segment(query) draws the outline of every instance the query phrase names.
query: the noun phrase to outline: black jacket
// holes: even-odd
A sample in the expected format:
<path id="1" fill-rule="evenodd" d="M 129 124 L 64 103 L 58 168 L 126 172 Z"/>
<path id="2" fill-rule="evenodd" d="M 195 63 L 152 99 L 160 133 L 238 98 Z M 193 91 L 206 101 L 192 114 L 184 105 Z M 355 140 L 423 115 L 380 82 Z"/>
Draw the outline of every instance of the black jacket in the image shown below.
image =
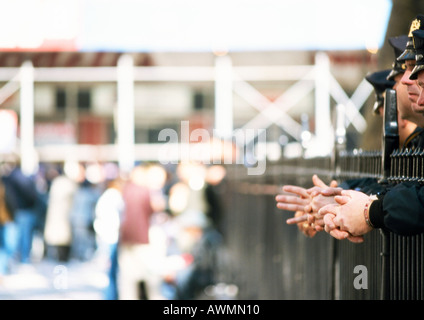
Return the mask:
<path id="1" fill-rule="evenodd" d="M 384 194 L 379 195 L 377 200 L 373 201 L 369 210 L 370 221 L 376 228 L 380 228 L 401 235 L 416 235 L 424 232 L 424 186 L 416 182 L 403 182 L 392 187 Z"/>
<path id="2" fill-rule="evenodd" d="M 38 196 L 34 181 L 29 177 L 23 174 L 21 170 L 17 167 L 11 171 L 9 175 L 3 177 L 3 181 L 6 188 L 7 196 L 11 206 L 15 209 L 25 209 L 32 208 L 35 206 Z"/>

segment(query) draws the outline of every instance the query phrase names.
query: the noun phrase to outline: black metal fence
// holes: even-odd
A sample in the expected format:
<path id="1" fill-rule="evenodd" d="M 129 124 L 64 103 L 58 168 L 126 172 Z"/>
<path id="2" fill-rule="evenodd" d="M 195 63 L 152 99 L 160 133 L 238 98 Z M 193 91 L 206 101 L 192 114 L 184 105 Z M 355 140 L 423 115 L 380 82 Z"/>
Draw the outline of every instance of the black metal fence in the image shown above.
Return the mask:
<path id="1" fill-rule="evenodd" d="M 291 184 L 307 187 L 312 187 L 311 175 L 316 174 L 327 183 L 336 178 L 339 182 L 349 179 L 365 177 L 379 179 L 384 175 L 382 152 L 367 152 L 357 150 L 338 153 L 337 166 L 331 157 L 306 159 L 302 158 L 284 159 L 277 163 L 267 163 L 266 174 L 259 176 L 250 176 L 246 174 L 246 168 L 238 166 L 229 166 L 225 194 L 224 235 L 230 258 L 225 280 L 237 284 L 240 289 L 238 298 L 243 299 L 419 299 L 424 299 L 424 235 L 410 236 L 400 236 L 375 230 L 365 235 L 365 241 L 360 244 L 336 240 L 324 232 L 319 232 L 314 238 L 306 238 L 295 226 L 286 224 L 285 220 L 294 214 L 276 208 L 275 195 L 281 192 L 281 186 Z M 390 155 L 390 173 L 386 180 L 394 183 L 410 180 L 423 182 L 424 174 L 423 150 L 402 150 L 396 149 Z"/>

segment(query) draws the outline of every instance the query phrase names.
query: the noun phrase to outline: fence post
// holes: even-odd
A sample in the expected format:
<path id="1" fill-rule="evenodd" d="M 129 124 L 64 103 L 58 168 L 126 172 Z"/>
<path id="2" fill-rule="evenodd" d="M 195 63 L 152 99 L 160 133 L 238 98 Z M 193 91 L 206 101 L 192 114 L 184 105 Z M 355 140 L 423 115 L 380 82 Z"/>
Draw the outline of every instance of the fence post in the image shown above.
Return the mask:
<path id="1" fill-rule="evenodd" d="M 390 175 L 390 169 L 391 165 L 390 160 L 390 156 L 393 152 L 395 150 L 399 148 L 399 138 L 397 116 L 397 110 L 396 91 L 392 89 L 386 89 L 385 94 L 384 110 L 383 129 L 382 157 L 382 177 L 379 182 L 383 184 L 387 184 L 387 180 Z"/>
<path id="2" fill-rule="evenodd" d="M 383 129 L 382 161 L 382 177 L 379 182 L 382 184 L 387 184 L 391 171 L 390 155 L 394 152 L 393 151 L 399 148 L 399 138 L 397 116 L 397 108 L 396 91 L 392 89 L 386 89 L 385 94 L 384 110 Z M 382 250 L 381 254 L 382 258 L 382 271 L 381 294 L 381 300 L 388 300 L 390 296 L 390 266 L 389 261 L 390 251 L 390 246 L 389 233 L 381 230 L 381 234 L 383 238 L 382 243 Z"/>
<path id="3" fill-rule="evenodd" d="M 331 154 L 331 159 L 332 179 L 339 180 L 341 172 L 341 167 L 340 156 L 342 152 L 346 150 L 346 138 L 345 117 L 346 119 L 345 106 L 342 104 L 338 104 L 336 107 L 335 135 L 333 152 Z M 339 248 L 338 243 L 336 239 L 332 239 L 330 253 L 331 251 L 331 282 L 331 299 L 336 300 L 340 300 L 340 266 L 338 252 Z"/>

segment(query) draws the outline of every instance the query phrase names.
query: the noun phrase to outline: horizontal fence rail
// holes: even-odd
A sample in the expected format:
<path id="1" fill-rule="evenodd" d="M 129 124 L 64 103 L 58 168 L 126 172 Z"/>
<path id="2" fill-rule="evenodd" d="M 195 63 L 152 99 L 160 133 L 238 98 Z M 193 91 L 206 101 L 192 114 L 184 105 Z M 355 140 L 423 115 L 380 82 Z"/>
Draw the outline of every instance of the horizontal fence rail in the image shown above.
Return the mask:
<path id="1" fill-rule="evenodd" d="M 306 238 L 295 226 L 286 224 L 285 220 L 294 214 L 276 208 L 275 195 L 282 192 L 281 186 L 292 184 L 308 188 L 312 186 L 311 175 L 316 174 L 327 183 L 334 179 L 340 183 L 348 179 L 369 178 L 378 181 L 382 180 L 382 151 L 340 151 L 336 157 L 283 159 L 278 162 L 268 163 L 266 173 L 260 176 L 249 176 L 245 174 L 246 168 L 234 165 L 228 167 L 226 190 L 224 194 L 225 210 L 223 225 L 226 243 L 231 256 L 227 280 L 235 283 L 240 287 L 239 299 L 369 299 L 424 299 L 424 235 L 404 236 L 383 232 L 377 229 L 365 235 L 365 241 L 360 244 L 336 240 L 325 232 L 318 232 L 314 238 Z M 424 182 L 423 150 L 398 150 L 390 153 L 390 175 L 386 180 L 392 183 L 399 183 L 403 181 L 415 181 Z M 365 285 L 357 286 L 358 280 L 366 281 Z"/>

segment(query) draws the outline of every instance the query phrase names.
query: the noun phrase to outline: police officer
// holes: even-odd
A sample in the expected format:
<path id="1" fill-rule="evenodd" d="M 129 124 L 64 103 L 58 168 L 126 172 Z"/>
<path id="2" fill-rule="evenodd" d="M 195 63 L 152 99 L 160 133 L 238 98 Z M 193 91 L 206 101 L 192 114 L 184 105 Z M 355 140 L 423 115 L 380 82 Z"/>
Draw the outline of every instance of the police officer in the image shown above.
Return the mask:
<path id="1" fill-rule="evenodd" d="M 388 39 L 389 43 L 393 47 L 395 55 L 395 60 L 392 65 L 392 69 L 386 80 L 393 80 L 397 83 L 392 88 L 396 90 L 397 100 L 398 121 L 399 135 L 399 147 L 406 149 L 407 148 L 413 150 L 417 148 L 420 145 L 422 136 L 420 136 L 424 131 L 424 129 L 417 125 L 420 119 L 420 115 L 412 111 L 411 102 L 408 97 L 407 86 L 401 82 L 401 81 L 406 70 L 405 60 L 398 60 L 397 58 L 401 56 L 407 45 L 408 41 L 408 35 L 400 35 L 402 36 L 392 37 Z"/>

